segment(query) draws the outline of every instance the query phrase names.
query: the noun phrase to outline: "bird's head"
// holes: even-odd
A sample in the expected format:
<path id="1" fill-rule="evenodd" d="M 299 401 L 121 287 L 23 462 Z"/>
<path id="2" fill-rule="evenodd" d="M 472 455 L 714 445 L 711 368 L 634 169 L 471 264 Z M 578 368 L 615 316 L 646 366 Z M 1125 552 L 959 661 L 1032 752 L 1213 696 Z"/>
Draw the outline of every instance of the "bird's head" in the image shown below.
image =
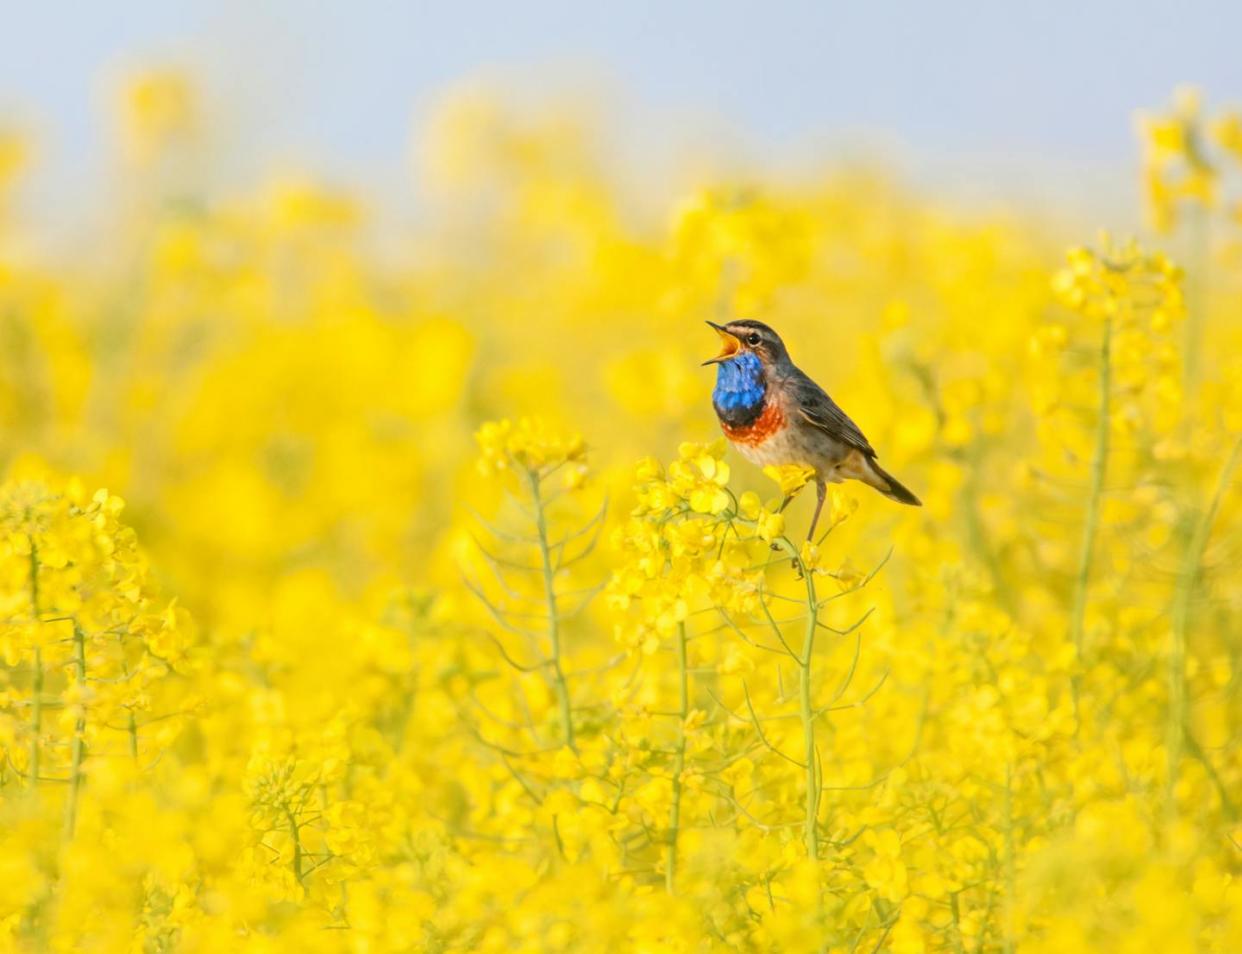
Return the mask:
<path id="1" fill-rule="evenodd" d="M 721 338 L 723 349 L 720 354 L 702 363 L 705 365 L 728 362 L 747 354 L 753 354 L 766 367 L 789 362 L 788 353 L 779 335 L 767 325 L 753 319 L 740 319 L 721 325 L 708 321 L 708 325 L 714 329 Z"/>

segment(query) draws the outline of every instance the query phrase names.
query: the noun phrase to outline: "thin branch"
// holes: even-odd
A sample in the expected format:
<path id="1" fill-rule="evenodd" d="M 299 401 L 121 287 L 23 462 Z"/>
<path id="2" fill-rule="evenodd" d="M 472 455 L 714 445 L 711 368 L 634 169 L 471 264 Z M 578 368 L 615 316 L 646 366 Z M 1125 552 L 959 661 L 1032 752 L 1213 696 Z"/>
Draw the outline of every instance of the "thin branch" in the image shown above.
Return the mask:
<path id="1" fill-rule="evenodd" d="M 759 721 L 750 698 L 747 683 L 743 681 L 744 696 L 752 724 L 761 741 L 765 747 L 786 761 L 805 770 L 806 764 L 797 760 L 783 752 L 773 745 L 767 738 Z"/>

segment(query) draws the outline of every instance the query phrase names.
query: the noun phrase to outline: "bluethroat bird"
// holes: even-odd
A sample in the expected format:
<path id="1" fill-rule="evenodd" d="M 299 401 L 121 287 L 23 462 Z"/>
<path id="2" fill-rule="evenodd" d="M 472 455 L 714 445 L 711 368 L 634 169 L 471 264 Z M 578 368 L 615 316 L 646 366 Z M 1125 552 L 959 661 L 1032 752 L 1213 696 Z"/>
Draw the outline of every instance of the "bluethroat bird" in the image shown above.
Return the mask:
<path id="1" fill-rule="evenodd" d="M 799 464 L 813 469 L 817 488 L 817 502 L 807 538 L 811 540 L 826 497 L 827 483 L 856 478 L 896 502 L 920 507 L 920 499 L 877 464 L 877 454 L 858 427 L 820 386 L 794 365 L 781 338 L 767 325 L 747 318 L 723 325 L 707 322 L 720 336 L 724 346 L 721 353 L 703 364 L 717 364 L 717 378 L 712 401 L 724 434 L 743 456 L 759 466 Z"/>

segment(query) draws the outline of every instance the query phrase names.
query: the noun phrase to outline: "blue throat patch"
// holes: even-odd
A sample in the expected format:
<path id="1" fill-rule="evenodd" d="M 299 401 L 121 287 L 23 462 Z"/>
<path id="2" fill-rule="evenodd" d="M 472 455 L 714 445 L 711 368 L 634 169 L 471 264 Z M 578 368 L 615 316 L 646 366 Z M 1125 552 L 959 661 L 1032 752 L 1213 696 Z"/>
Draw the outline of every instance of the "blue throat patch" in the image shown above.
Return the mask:
<path id="1" fill-rule="evenodd" d="M 754 352 L 743 352 L 734 358 L 717 364 L 717 379 L 713 395 L 713 402 L 718 412 L 723 416 L 757 410 L 763 403 L 766 391 L 762 364 Z"/>

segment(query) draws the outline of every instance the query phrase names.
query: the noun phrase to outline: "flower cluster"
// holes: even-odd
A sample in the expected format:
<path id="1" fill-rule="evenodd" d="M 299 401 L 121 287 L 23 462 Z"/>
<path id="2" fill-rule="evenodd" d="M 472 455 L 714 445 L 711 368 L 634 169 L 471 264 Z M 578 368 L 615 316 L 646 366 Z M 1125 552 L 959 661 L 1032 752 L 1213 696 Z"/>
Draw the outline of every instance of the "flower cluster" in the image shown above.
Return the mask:
<path id="1" fill-rule="evenodd" d="M 172 679 L 190 670 L 193 629 L 175 601 L 157 604 L 149 582 L 146 561 L 137 548 L 133 532 L 118 520 L 124 502 L 102 489 L 88 498 L 79 481 L 57 484 L 34 478 L 9 483 L 0 497 L 0 575 L 4 581 L 0 643 L 6 668 L 0 774 L 32 786 L 49 779 L 69 782 L 68 823 L 71 827 L 87 754 L 115 747 L 137 761 L 156 757 L 180 731 L 181 718 L 196 706 L 192 694 L 173 701 L 169 695 Z"/>
<path id="2" fill-rule="evenodd" d="M 1099 252 L 1083 247 L 1071 249 L 1067 255 L 1067 266 L 1053 277 L 1053 288 L 1063 302 L 1086 317 L 1097 320 L 1131 320 L 1140 310 L 1149 316 L 1153 331 L 1163 331 L 1183 310 L 1180 269 L 1163 254 L 1145 254 L 1133 240 L 1115 245 L 1106 234 L 1102 240 L 1103 249 Z"/>
<path id="3" fill-rule="evenodd" d="M 1058 319 L 1040 327 L 1032 338 L 1031 354 L 1051 371 L 1040 396 L 1041 429 L 1064 447 L 1087 441 L 1092 426 L 1083 429 L 1079 409 L 1098 392 L 1105 405 L 1101 413 L 1109 428 L 1131 436 L 1146 428 L 1148 441 L 1166 455 L 1174 453 L 1173 434 L 1182 412 L 1183 392 L 1182 356 L 1174 343 L 1173 331 L 1185 314 L 1182 272 L 1163 255 L 1144 253 L 1134 241 L 1116 245 L 1104 235 L 1101 252 L 1079 247 L 1067 252 L 1068 265 L 1054 276 L 1052 286 L 1059 301 L 1076 317 L 1088 319 L 1090 326 Z M 1082 361 L 1082 351 L 1098 353 L 1098 359 Z"/>
<path id="4" fill-rule="evenodd" d="M 615 545 L 627 555 L 626 566 L 613 577 L 609 587 L 609 603 L 623 612 L 637 602 L 644 608 L 637 626 L 621 628 L 618 633 L 621 644 L 652 653 L 705 601 L 729 611 L 747 614 L 755 608 L 759 576 L 754 568 L 756 530 L 762 524 L 771 540 L 771 531 L 783 529 L 783 518 L 760 507 L 753 492 L 747 496 L 748 520 L 756 529 L 739 532 L 740 503 L 729 491 L 730 466 L 724 461 L 724 441 L 708 445 L 682 443 L 677 457 L 666 469 L 653 459 L 641 460 L 635 471 L 635 495 L 637 507 L 625 526 L 617 531 Z"/>
<path id="5" fill-rule="evenodd" d="M 1205 214 L 1217 208 L 1226 163 L 1242 164 L 1242 116 L 1236 111 L 1223 111 L 1209 121 L 1205 115 L 1200 92 L 1191 86 L 1176 89 L 1171 111 L 1161 114 L 1139 113 L 1138 127 L 1143 149 L 1143 172 L 1149 218 L 1156 231 L 1169 232 L 1178 224 L 1183 209 L 1190 206 Z M 1229 206 L 1229 213 L 1238 222 L 1242 222 L 1242 200 Z"/>
<path id="6" fill-rule="evenodd" d="M 508 419 L 485 423 L 475 435 L 481 453 L 478 464 L 481 473 L 486 474 L 518 468 L 538 473 L 569 465 L 574 478 L 565 478 L 575 483 L 585 471 L 583 460 L 586 448 L 581 435 L 563 435 L 550 429 L 542 420 L 523 418 L 515 423 Z"/>

